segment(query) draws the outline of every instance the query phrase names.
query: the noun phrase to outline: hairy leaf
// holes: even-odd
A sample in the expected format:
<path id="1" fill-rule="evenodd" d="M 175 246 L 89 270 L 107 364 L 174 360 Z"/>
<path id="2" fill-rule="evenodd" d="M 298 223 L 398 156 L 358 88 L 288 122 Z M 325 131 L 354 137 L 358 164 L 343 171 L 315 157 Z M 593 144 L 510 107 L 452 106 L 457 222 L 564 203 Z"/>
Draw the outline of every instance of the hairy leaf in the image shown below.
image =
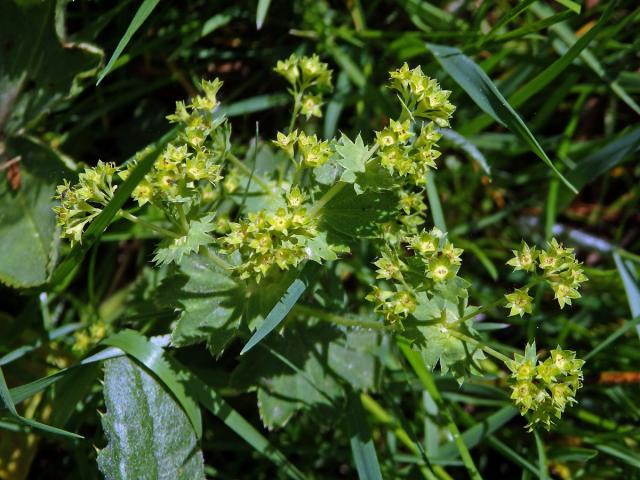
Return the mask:
<path id="1" fill-rule="evenodd" d="M 281 337 L 270 337 L 244 356 L 240 365 L 233 375 L 232 383 L 240 388 L 258 387 L 258 400 L 261 417 L 266 427 L 273 428 L 284 426 L 298 410 L 305 409 L 325 419 L 334 417 L 345 399 L 345 391 L 338 380 L 345 380 L 355 388 L 364 390 L 374 388 L 375 359 L 371 352 L 377 343 L 376 334 L 369 332 L 351 332 L 345 336 L 329 325 L 320 324 L 313 326 L 289 326 Z"/>
<path id="2" fill-rule="evenodd" d="M 104 393 L 107 412 L 101 419 L 109 444 L 98 454 L 98 465 L 107 480 L 139 478 L 144 479 L 182 479 L 187 480 L 204 478 L 204 466 L 202 454 L 197 443 L 196 435 L 185 413 L 174 399 L 155 378 L 131 359 L 124 357 L 110 360 L 105 363 Z"/>
<path id="3" fill-rule="evenodd" d="M 54 105 L 80 92 L 80 80 L 94 73 L 97 66 L 102 57 L 102 52 L 95 46 L 83 43 L 76 43 L 64 37 L 64 9 L 57 5 L 64 2 L 30 2 L 7 0 L 0 3 L 0 130 L 10 135 L 16 132 L 26 124 L 33 125 L 37 119 L 51 110 Z"/>
<path id="4" fill-rule="evenodd" d="M 335 148 L 338 155 L 336 159 L 339 164 L 344 167 L 346 171 L 357 172 L 363 172 L 365 169 L 365 163 L 369 156 L 369 149 L 365 146 L 360 134 L 356 137 L 355 142 L 350 140 L 344 133 Z"/>
<path id="5" fill-rule="evenodd" d="M 56 222 L 53 211 L 55 187 L 65 174 L 70 173 L 55 153 L 44 146 L 24 138 L 16 138 L 7 143 L 7 151 L 10 156 L 20 155 L 21 160 L 18 164 L 21 172 L 22 181 L 18 189 L 14 190 L 4 175 L 0 180 L 0 240 L 3 246 L 3 250 L 0 256 L 0 281 L 11 286 L 24 288 L 43 284 L 47 280 L 57 248 Z"/>
<path id="6" fill-rule="evenodd" d="M 177 346 L 184 346 L 199 342 L 206 341 L 212 353 L 217 356 L 236 334 L 240 324 L 242 313 L 242 303 L 241 291 L 236 283 L 225 272 L 221 272 L 212 261 L 202 256 L 197 255 L 184 258 L 179 269 L 162 282 L 157 296 L 162 303 L 180 310 L 180 316 L 171 336 L 172 343 Z"/>
<path id="7" fill-rule="evenodd" d="M 418 321 L 416 325 L 410 325 L 406 332 L 407 337 L 414 341 L 413 347 L 419 351 L 426 367 L 432 371 L 438 364 L 443 374 L 451 371 L 460 384 L 468 373 L 478 371 L 476 362 L 485 358 L 484 353 L 475 345 L 469 344 L 455 335 L 456 330 L 467 335 L 473 333 L 471 319 L 460 322 L 461 318 L 472 310 L 466 307 L 467 296 L 466 282 L 458 277 L 451 280 L 436 287 L 437 294 L 430 299 L 425 293 L 418 293 L 417 298 L 417 306 L 413 315 Z"/>
<path id="8" fill-rule="evenodd" d="M 389 191 L 381 192 L 368 192 L 358 195 L 351 186 L 347 186 L 334 197 L 323 211 L 323 221 L 330 233 L 343 237 L 359 238 L 375 236 L 378 232 L 378 225 L 395 217 L 397 213 L 397 197 L 395 193 Z"/>
<path id="9" fill-rule="evenodd" d="M 160 265 L 172 263 L 180 263 L 182 258 L 198 251 L 200 247 L 212 243 L 213 239 L 209 233 L 215 229 L 212 216 L 207 216 L 199 220 L 190 221 L 188 233 L 184 236 L 179 238 L 166 240 L 157 250 L 153 260 Z"/>

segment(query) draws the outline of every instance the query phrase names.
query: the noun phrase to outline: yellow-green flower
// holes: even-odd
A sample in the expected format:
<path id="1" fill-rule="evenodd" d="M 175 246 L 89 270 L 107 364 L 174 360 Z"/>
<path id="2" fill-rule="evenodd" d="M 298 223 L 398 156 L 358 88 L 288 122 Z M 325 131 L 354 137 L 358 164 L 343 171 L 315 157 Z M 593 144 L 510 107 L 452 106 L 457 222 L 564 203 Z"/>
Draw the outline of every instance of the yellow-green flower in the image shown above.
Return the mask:
<path id="1" fill-rule="evenodd" d="M 510 309 L 509 317 L 510 316 L 520 315 L 522 317 L 525 313 L 530 314 L 532 313 L 532 304 L 533 298 L 528 295 L 528 288 L 523 288 L 521 289 L 515 289 L 512 293 L 504 295 L 507 301 L 505 307 Z"/>

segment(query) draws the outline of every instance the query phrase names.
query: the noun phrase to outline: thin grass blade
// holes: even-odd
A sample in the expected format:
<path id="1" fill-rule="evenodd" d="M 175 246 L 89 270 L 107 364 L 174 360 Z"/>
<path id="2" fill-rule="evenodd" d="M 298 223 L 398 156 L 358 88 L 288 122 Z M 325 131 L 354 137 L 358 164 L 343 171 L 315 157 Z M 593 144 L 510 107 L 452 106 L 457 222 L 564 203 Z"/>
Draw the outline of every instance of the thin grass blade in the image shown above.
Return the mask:
<path id="1" fill-rule="evenodd" d="M 613 257 L 620 276 L 623 282 L 628 302 L 633 318 L 640 316 L 640 285 L 637 274 L 631 261 L 623 261 L 618 252 L 614 252 Z M 636 327 L 639 337 L 640 335 L 640 325 Z"/>
<path id="2" fill-rule="evenodd" d="M 560 173 L 547 155 L 538 141 L 515 110 L 511 106 L 483 70 L 474 62 L 457 48 L 427 43 L 427 47 L 450 76 L 461 86 L 480 108 L 500 123 L 506 126 L 522 137 L 532 150 L 563 182 L 572 192 L 577 193 L 575 187 Z"/>
<path id="3" fill-rule="evenodd" d="M 269 313 L 264 321 L 252 336 L 242 350 L 241 354 L 248 352 L 278 326 L 285 318 L 305 291 L 314 278 L 319 269 L 319 264 L 312 262 L 308 262 L 302 270 L 299 277 L 294 280 L 282 297 Z"/>
<path id="4" fill-rule="evenodd" d="M 354 392 L 350 392 L 346 410 L 347 429 L 350 436 L 350 441 L 352 452 L 360 480 L 382 480 L 381 472 L 373 442 L 371 436 L 370 430 L 359 395 Z"/>
<path id="5" fill-rule="evenodd" d="M 258 2 L 256 16 L 256 25 L 257 31 L 261 29 L 263 25 L 271 3 L 271 0 L 259 0 Z"/>
<path id="6" fill-rule="evenodd" d="M 160 0 L 144 0 L 144 1 L 139 8 L 122 38 L 120 40 L 108 63 L 99 75 L 96 85 L 99 85 L 106 76 L 113 68 L 114 65 L 135 33 L 142 25 L 153 11 L 158 4 Z"/>

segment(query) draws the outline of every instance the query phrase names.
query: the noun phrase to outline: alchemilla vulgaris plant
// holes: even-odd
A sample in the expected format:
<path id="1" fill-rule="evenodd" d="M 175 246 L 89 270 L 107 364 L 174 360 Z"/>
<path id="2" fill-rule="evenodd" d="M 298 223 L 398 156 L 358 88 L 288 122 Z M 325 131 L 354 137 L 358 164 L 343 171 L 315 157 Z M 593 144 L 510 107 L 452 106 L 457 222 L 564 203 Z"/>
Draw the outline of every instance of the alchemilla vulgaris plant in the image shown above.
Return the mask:
<path id="1" fill-rule="evenodd" d="M 534 314 L 532 289 L 551 288 L 561 310 L 579 296 L 579 286 L 587 279 L 572 251 L 553 239 L 543 250 L 523 243 L 507 264 L 526 275 L 525 282 L 489 305 L 474 305 L 468 282 L 462 277 L 462 251 L 448 239 L 446 230 L 434 226 L 426 202 L 426 183 L 438 164 L 441 129 L 448 127 L 455 111 L 447 92 L 418 67 L 412 69 L 406 64 L 391 72 L 388 87 L 398 99 L 398 114 L 378 131 L 363 136 L 322 139 L 314 129 L 313 119 L 323 115 L 323 94 L 332 89 L 332 71 L 316 56 L 293 56 L 278 62 L 275 71 L 287 81 L 294 105 L 290 125 L 274 136 L 269 165 L 256 165 L 257 143 L 247 149 L 233 144 L 230 125 L 218 102 L 221 81 L 202 81 L 202 93 L 187 104 L 179 101 L 169 121 L 176 125 L 176 133 L 132 192 L 132 203 L 116 215 L 160 238 L 152 260 L 170 285 L 172 275 L 187 275 L 186 291 L 210 296 L 209 304 L 188 299 L 178 300 L 179 317 L 172 325 L 171 341 L 176 347 L 206 340 L 213 355 L 219 355 L 234 337 L 245 338 L 265 321 L 264 306 L 274 294 L 277 300 L 298 276 L 312 285 L 319 265 L 329 272 L 354 272 L 366 287 L 343 293 L 353 307 L 346 313 L 332 311 L 332 303 L 321 291 L 322 280 L 314 285 L 312 297 L 292 308 L 292 314 L 303 322 L 281 324 L 282 340 L 272 340 L 285 349 L 314 351 L 324 335 L 334 336 L 324 323 L 335 323 L 346 339 L 358 332 L 376 337 L 341 344 L 343 362 L 364 361 L 378 334 L 408 342 L 427 368 L 451 374 L 461 383 L 472 375 L 482 375 L 498 361 L 515 406 L 528 418 L 528 428 L 550 427 L 575 400 L 582 381 L 582 360 L 558 345 L 539 361 L 534 341 L 510 357 L 490 347 L 474 327 L 479 313 L 503 304 L 505 317 Z M 82 241 L 82 234 L 139 164 L 139 159 L 121 167 L 101 162 L 80 174 L 77 182 L 58 187 L 60 206 L 55 209 L 62 234 L 73 244 Z M 237 375 L 239 385 L 255 385 L 264 423 L 272 428 L 284 424 L 303 402 L 323 404 L 316 392 L 305 399 L 293 397 L 285 407 L 273 409 L 279 395 L 291 395 L 292 372 L 275 376 L 241 367 Z M 95 324 L 77 335 L 76 349 L 84 351 L 107 334 L 110 326 Z M 342 389 L 374 389 L 374 380 L 341 373 L 345 365 L 334 365 Z M 300 375 L 320 376 L 332 386 L 336 380 L 306 362 Z M 362 241 L 370 245 L 369 258 L 362 258 Z M 256 358 L 265 353 L 254 348 Z"/>

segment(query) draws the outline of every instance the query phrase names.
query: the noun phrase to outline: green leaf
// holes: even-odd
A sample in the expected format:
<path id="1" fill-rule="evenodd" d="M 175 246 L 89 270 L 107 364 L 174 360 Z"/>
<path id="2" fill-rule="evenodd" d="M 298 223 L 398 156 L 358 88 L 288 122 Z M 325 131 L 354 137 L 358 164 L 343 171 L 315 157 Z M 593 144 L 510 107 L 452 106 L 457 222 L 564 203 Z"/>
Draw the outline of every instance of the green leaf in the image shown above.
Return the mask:
<path id="1" fill-rule="evenodd" d="M 590 50 L 585 48 L 580 55 L 581 59 L 593 70 L 600 79 L 608 84 L 612 91 L 636 113 L 640 115 L 640 107 L 635 101 L 616 80 L 612 80 L 613 76 L 606 71 L 598 59 Z M 565 22 L 552 25 L 551 30 L 567 45 L 573 45 L 580 40 L 577 36 Z M 549 6 L 536 2 L 531 8 L 534 13 L 541 18 L 546 18 L 554 12 Z M 617 1 L 609 2 L 608 8 L 614 10 L 618 3 Z"/>
<path id="2" fill-rule="evenodd" d="M 526 102 L 532 97 L 549 84 L 568 68 L 572 65 L 575 60 L 587 47 L 596 36 L 604 27 L 606 22 L 614 9 L 615 2 L 610 2 L 608 7 L 596 24 L 586 33 L 578 39 L 574 37 L 571 46 L 556 60 L 537 75 L 531 79 L 519 90 L 509 97 L 508 101 L 515 109 Z M 465 130 L 475 132 L 482 130 L 492 123 L 492 119 L 485 115 L 483 115 L 472 120 L 465 125 Z M 545 21 L 551 21 L 552 17 L 548 17 Z M 568 174 L 567 178 L 571 181 L 571 177 Z"/>
<path id="3" fill-rule="evenodd" d="M 556 462 L 574 462 L 585 463 L 597 456 L 598 454 L 597 450 L 577 447 L 566 447 L 562 448 L 553 448 L 548 456 Z"/>
<path id="4" fill-rule="evenodd" d="M 356 173 L 353 180 L 355 192 L 359 195 L 366 191 L 396 190 L 401 188 L 397 179 L 390 175 L 387 169 L 381 165 L 380 157 L 375 157 L 366 162 L 365 171 Z"/>
<path id="5" fill-rule="evenodd" d="M 382 476 L 371 434 L 359 395 L 353 392 L 349 392 L 346 411 L 347 429 L 350 437 L 350 441 L 352 452 L 360 480 L 382 480 Z"/>
<path id="6" fill-rule="evenodd" d="M 487 160 L 478 147 L 469 140 L 455 130 L 447 128 L 437 130 L 442 134 L 442 138 L 447 142 L 458 148 L 467 154 L 467 156 L 476 161 L 487 175 L 491 175 L 491 170 Z"/>
<path id="7" fill-rule="evenodd" d="M 271 1 L 272 0 L 258 0 L 258 3 L 256 15 L 256 27 L 259 31 L 261 29 L 264 23 Z"/>
<path id="8" fill-rule="evenodd" d="M 0 282 L 19 288 L 32 287 L 45 283 L 49 275 L 52 263 L 57 252 L 59 237 L 56 232 L 55 213 L 51 210 L 55 203 L 53 198 L 57 184 L 61 182 L 63 175 L 70 173 L 55 152 L 27 138 L 12 138 L 7 144 L 7 152 L 10 158 L 19 154 L 22 160 L 18 163 L 23 181 L 15 192 L 4 175 L 0 180 L 0 238 L 4 249 L 0 257 Z"/>
<path id="9" fill-rule="evenodd" d="M 443 232 L 447 232 L 447 228 L 445 219 L 439 196 L 435 182 L 435 173 L 431 172 L 427 177 L 427 181 L 426 185 L 427 195 L 434 223 L 437 228 Z"/>
<path id="10" fill-rule="evenodd" d="M 345 106 L 346 101 L 351 90 L 351 83 L 347 74 L 342 70 L 338 75 L 336 81 L 336 87 L 333 96 L 327 104 L 326 111 L 324 117 L 324 138 L 333 138 L 335 134 L 338 122 Z"/>
<path id="11" fill-rule="evenodd" d="M 396 342 L 402 353 L 411 366 L 418 378 L 437 406 L 439 411 L 443 416 L 449 431 L 453 437 L 456 446 L 470 477 L 475 480 L 482 478 L 478 471 L 466 445 L 461 436 L 459 430 L 452 417 L 448 407 L 445 403 L 439 390 L 436 385 L 432 374 L 428 371 L 423 362 L 419 353 L 411 348 L 410 342 L 406 338 L 398 337 Z"/>
<path id="12" fill-rule="evenodd" d="M 187 385 L 187 392 L 205 408 L 215 415 L 232 430 L 256 450 L 272 461 L 279 468 L 291 478 L 301 480 L 305 478 L 297 468 L 289 462 L 285 456 L 235 410 L 214 390 L 194 375 L 180 363 L 165 353 L 161 347 L 150 342 L 138 333 L 132 331 L 120 332 L 119 336 L 124 335 L 130 341 L 117 341 L 121 346 L 127 349 L 129 353 L 148 359 L 145 365 L 149 368 L 161 379 L 166 376 L 166 366 Z M 108 348 L 83 360 L 77 364 L 25 385 L 11 389 L 10 393 L 14 403 L 19 403 L 62 379 L 67 378 L 79 369 L 106 360 L 126 355 L 120 348 Z"/>
<path id="13" fill-rule="evenodd" d="M 595 151 L 580 161 L 575 169 L 568 173 L 567 177 L 579 190 L 605 173 L 626 160 L 630 159 L 632 154 L 640 147 L 640 127 L 636 127 L 618 136 L 613 139 L 600 149 Z M 573 197 L 570 192 L 562 191 L 559 196 L 558 205 L 558 209 L 561 210 L 567 206 Z"/>
<path id="14" fill-rule="evenodd" d="M 283 427 L 298 410 L 305 409 L 318 418 L 335 419 L 340 412 L 337 405 L 345 399 L 345 392 L 338 381 L 341 377 L 355 388 L 374 388 L 375 359 L 371 353 L 377 343 L 377 337 L 369 332 L 360 332 L 345 337 L 336 329 L 324 323 L 311 326 L 291 324 L 280 336 L 271 336 L 260 344 L 261 348 L 251 350 L 245 355 L 232 377 L 232 385 L 241 388 L 258 387 L 258 403 L 263 423 L 269 428 Z"/>
<path id="15" fill-rule="evenodd" d="M 346 73 L 353 84 L 360 88 L 364 88 L 367 84 L 367 80 L 362 70 L 344 50 L 339 46 L 333 43 L 329 43 L 327 48 L 333 57 L 335 61 L 342 69 Z"/>
<path id="16" fill-rule="evenodd" d="M 12 420 L 23 426 L 34 428 L 46 433 L 63 436 L 64 437 L 80 439 L 84 437 L 79 435 L 29 419 L 23 417 L 19 415 L 15 407 L 14 401 L 6 383 L 1 367 L 0 369 L 0 418 L 3 416 L 7 416 Z M 8 424 L 6 428 L 10 428 Z"/>
<path id="17" fill-rule="evenodd" d="M 469 450 L 478 445 L 486 437 L 497 431 L 514 417 L 518 415 L 518 410 L 511 406 L 505 406 L 477 423 L 462 434 L 462 439 Z M 437 458 L 433 461 L 437 461 L 441 459 L 452 459 L 459 454 L 455 441 L 452 440 L 440 447 Z"/>
<path id="18" fill-rule="evenodd" d="M 613 342 L 623 335 L 630 329 L 634 327 L 640 330 L 640 315 L 631 320 L 627 321 L 615 331 L 602 341 L 598 342 L 596 347 L 587 354 L 583 356 L 583 360 L 587 361 L 599 352 L 609 346 Z"/>
<path id="19" fill-rule="evenodd" d="M 510 105 L 491 80 L 481 68 L 457 48 L 427 43 L 427 46 L 442 66 L 467 93 L 481 109 L 487 113 L 500 123 L 507 126 L 513 131 L 521 136 L 530 147 L 553 171 L 572 192 L 577 193 L 576 189 L 562 175 L 551 161 L 537 140 L 517 113 Z"/>
<path id="20" fill-rule="evenodd" d="M 340 141 L 335 147 L 336 153 L 338 154 L 336 160 L 346 171 L 357 172 L 364 172 L 366 160 L 370 157 L 369 149 L 365 146 L 360 134 L 356 137 L 355 142 L 351 141 L 346 135 L 342 134 Z"/>
<path id="21" fill-rule="evenodd" d="M 618 252 L 614 252 L 613 257 L 620 276 L 624 285 L 630 310 L 633 318 L 640 316 L 640 282 L 634 267 L 631 261 L 623 261 Z M 637 331 L 640 336 L 640 326 L 637 326 Z"/>
<path id="22" fill-rule="evenodd" d="M 151 375 L 129 358 L 125 357 L 105 361 L 104 394 L 107 413 L 102 416 L 102 423 L 108 442 L 107 446 L 99 452 L 97 460 L 100 470 L 108 480 L 139 478 L 178 479 L 204 479 L 204 462 L 195 432 L 186 415 L 168 391 Z"/>
<path id="23" fill-rule="evenodd" d="M 564 6 L 574 12 L 578 14 L 580 14 L 581 10 L 581 6 L 579 3 L 575 2 L 572 0 L 554 0 L 558 3 Z"/>
<path id="24" fill-rule="evenodd" d="M 216 229 L 213 220 L 213 215 L 209 215 L 199 220 L 190 220 L 187 234 L 182 237 L 164 240 L 156 251 L 153 260 L 160 266 L 172 263 L 180 263 L 182 258 L 198 251 L 200 247 L 213 243 L 213 237 L 208 233 Z"/>
<path id="25" fill-rule="evenodd" d="M 221 113 L 229 117 L 241 116 L 257 112 L 268 110 L 272 108 L 287 105 L 290 101 L 290 95 L 286 94 L 270 94 L 266 95 L 259 95 L 234 102 L 227 105 L 222 105 L 220 108 Z"/>
<path id="26" fill-rule="evenodd" d="M 109 61 L 100 74 L 97 81 L 97 86 L 113 68 L 115 63 L 118 59 L 133 36 L 146 20 L 158 4 L 160 0 L 144 0 L 140 6 L 125 33 L 119 42 Z"/>
<path id="27" fill-rule="evenodd" d="M 593 444 L 595 448 L 606 454 L 618 459 L 637 470 L 640 469 L 640 462 L 636 451 L 617 444 L 612 442 L 605 444 L 600 441 L 593 439 L 595 440 L 588 441 Z"/>
<path id="28" fill-rule="evenodd" d="M 212 354 L 219 355 L 225 347 L 236 335 L 241 322 L 243 299 L 242 291 L 236 282 L 206 257 L 198 255 L 187 257 L 182 261 L 180 268 L 166 278 L 159 287 L 157 297 L 159 302 L 180 312 L 179 318 L 171 335 L 171 341 L 173 345 L 181 347 L 204 341 L 206 341 Z"/>
<path id="29" fill-rule="evenodd" d="M 294 280 L 282 297 L 269 313 L 264 321 L 248 341 L 241 351 L 241 355 L 247 353 L 279 325 L 285 318 L 314 279 L 320 267 L 318 263 L 312 262 L 307 262 L 301 272 L 299 277 Z"/>
<path id="30" fill-rule="evenodd" d="M 11 396 L 15 405 L 44 390 L 50 386 L 65 378 L 69 378 L 77 369 L 81 369 L 88 365 L 92 365 L 99 362 L 112 358 L 116 358 L 125 354 L 120 349 L 114 348 L 108 348 L 82 360 L 79 364 L 76 364 L 64 369 L 26 384 L 15 387 L 10 390 Z"/>
<path id="31" fill-rule="evenodd" d="M 200 409 L 191 396 L 187 394 L 185 379 L 177 374 L 165 357 L 157 353 L 162 353 L 162 349 L 148 342 L 146 338 L 131 330 L 124 330 L 103 340 L 102 344 L 119 348 L 134 358 L 154 373 L 164 384 L 168 388 L 184 411 L 192 426 L 193 430 L 199 439 L 202 433 L 202 422 Z"/>
<path id="32" fill-rule="evenodd" d="M 31 129 L 40 118 L 48 113 L 57 105 L 77 95 L 81 90 L 81 80 L 94 74 L 103 54 L 99 48 L 87 43 L 77 43 L 65 37 L 65 2 L 31 2 L 7 0 L 0 2 L 0 43 L 2 50 L 0 57 L 0 131 L 7 137 L 25 128 Z"/>
<path id="33" fill-rule="evenodd" d="M 397 213 L 397 197 L 395 193 L 387 191 L 383 192 L 365 192 L 358 196 L 353 187 L 347 186 L 336 195 L 322 211 L 322 221 L 329 231 L 340 236 L 355 238 L 372 237 L 378 233 L 378 225 L 395 217 Z M 330 243 L 339 243 L 329 238 Z"/>

